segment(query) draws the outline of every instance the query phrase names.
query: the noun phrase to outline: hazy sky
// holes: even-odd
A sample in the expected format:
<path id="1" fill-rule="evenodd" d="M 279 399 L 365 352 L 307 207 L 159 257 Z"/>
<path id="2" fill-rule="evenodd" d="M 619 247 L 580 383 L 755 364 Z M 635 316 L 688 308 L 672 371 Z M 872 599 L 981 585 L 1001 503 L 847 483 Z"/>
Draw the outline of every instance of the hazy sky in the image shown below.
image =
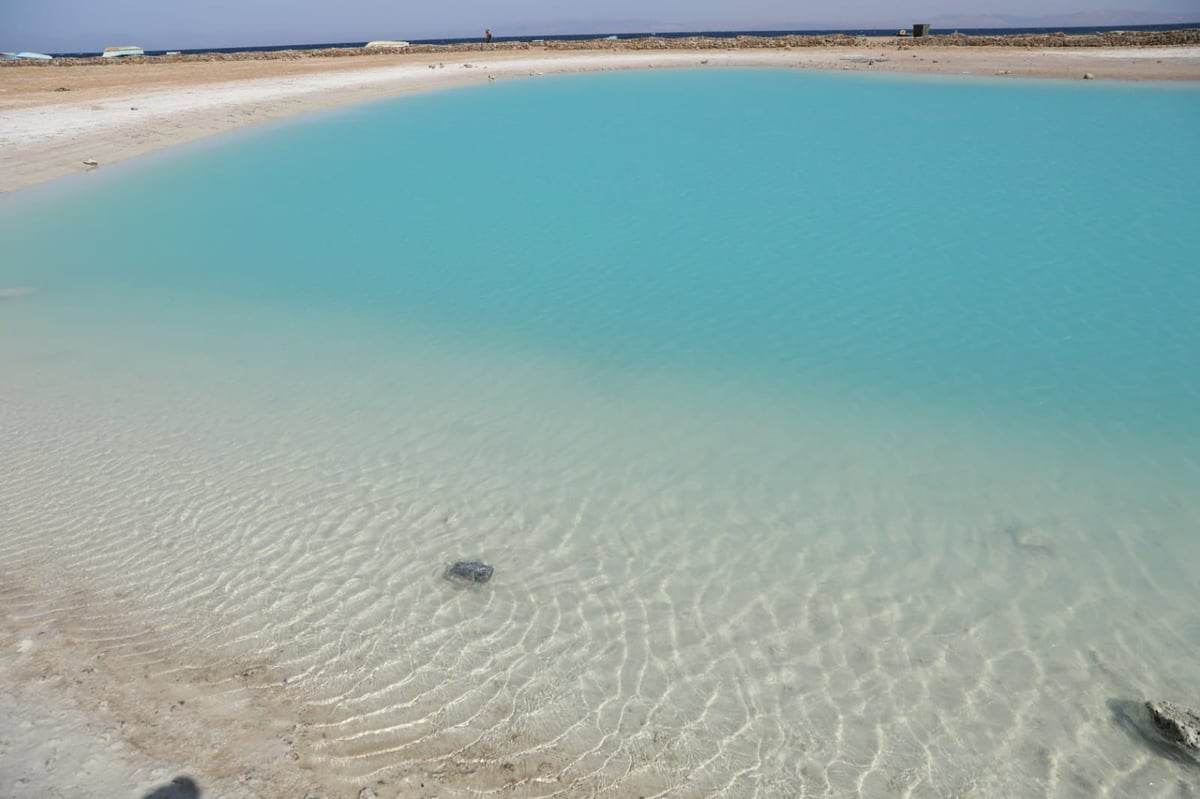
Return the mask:
<path id="1" fill-rule="evenodd" d="M 474 36 L 490 27 L 497 36 L 602 31 L 690 30 L 719 28 L 806 27 L 821 23 L 888 28 L 948 15 L 990 15 L 1035 16 L 1134 7 L 1139 13 L 1163 12 L 1182 20 L 1200 18 L 1200 0 L 906 0 L 902 3 L 889 0 L 609 0 L 585 2 L 564 0 L 317 0 L 0 0 L 0 50 L 98 51 L 109 45 L 130 44 L 156 49 Z M 1134 19 L 1121 19 L 1115 24 L 1134 23 Z"/>

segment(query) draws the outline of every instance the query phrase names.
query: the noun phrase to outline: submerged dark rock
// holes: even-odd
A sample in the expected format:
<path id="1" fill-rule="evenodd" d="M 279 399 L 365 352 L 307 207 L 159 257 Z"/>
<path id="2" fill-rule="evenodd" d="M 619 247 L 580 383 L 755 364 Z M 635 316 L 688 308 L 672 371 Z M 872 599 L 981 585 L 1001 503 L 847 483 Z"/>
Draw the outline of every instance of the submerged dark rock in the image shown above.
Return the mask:
<path id="1" fill-rule="evenodd" d="M 1194 753 L 1200 753 L 1200 714 L 1166 701 L 1147 701 L 1145 705 L 1158 732 L 1165 739 Z"/>
<path id="2" fill-rule="evenodd" d="M 478 560 L 457 561 L 448 567 L 444 575 L 447 579 L 480 584 L 487 583 L 491 578 L 494 571 L 493 567 Z"/>

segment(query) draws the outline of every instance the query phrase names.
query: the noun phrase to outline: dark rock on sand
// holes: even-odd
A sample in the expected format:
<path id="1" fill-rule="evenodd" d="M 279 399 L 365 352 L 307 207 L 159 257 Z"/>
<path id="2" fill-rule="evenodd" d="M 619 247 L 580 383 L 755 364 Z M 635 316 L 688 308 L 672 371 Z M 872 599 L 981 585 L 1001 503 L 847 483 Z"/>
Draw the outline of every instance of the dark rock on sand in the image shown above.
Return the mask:
<path id="1" fill-rule="evenodd" d="M 1200 714 L 1169 702 L 1147 701 L 1145 705 L 1157 730 L 1165 739 L 1194 753 L 1200 753 Z"/>
<path id="2" fill-rule="evenodd" d="M 143 797 L 143 799 L 198 799 L 201 795 L 200 788 L 194 780 L 186 776 L 175 777 L 171 783 L 157 788 Z"/>
<path id="3" fill-rule="evenodd" d="M 457 561 L 446 569 L 445 576 L 448 579 L 480 584 L 488 582 L 491 578 L 494 571 L 493 567 L 478 560 Z"/>

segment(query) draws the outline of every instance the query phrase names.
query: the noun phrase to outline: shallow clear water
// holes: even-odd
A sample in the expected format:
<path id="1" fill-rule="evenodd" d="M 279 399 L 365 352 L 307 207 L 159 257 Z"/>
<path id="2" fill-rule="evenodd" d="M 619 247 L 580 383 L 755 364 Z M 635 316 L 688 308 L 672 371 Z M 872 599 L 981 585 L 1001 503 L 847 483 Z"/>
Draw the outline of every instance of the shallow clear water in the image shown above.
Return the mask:
<path id="1" fill-rule="evenodd" d="M 1133 702 L 1158 697 L 1196 705 L 1200 595 L 1200 276 L 1197 272 L 1200 93 L 1193 89 L 881 78 L 766 71 L 690 71 L 549 78 L 397 100 L 274 127 L 2 199 L 0 289 L 30 287 L 0 300 L 0 587 L 15 618 L 50 619 L 149 682 L 228 683 L 295 716 L 301 762 L 330 785 L 427 779 L 446 797 L 507 789 L 524 796 L 1186 796 L 1200 771 L 1141 738 Z M 495 564 L 493 582 L 467 591 L 440 578 L 445 563 L 467 556 Z"/>

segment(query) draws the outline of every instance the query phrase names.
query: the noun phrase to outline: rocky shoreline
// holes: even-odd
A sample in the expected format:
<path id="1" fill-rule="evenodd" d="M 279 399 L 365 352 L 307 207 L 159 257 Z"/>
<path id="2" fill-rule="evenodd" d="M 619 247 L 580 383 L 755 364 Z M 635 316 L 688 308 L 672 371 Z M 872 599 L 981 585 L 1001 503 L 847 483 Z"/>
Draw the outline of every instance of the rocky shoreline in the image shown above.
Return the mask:
<path id="1" fill-rule="evenodd" d="M 895 37 L 898 42 L 911 45 L 958 46 L 1022 47 L 1033 48 L 1103 48 L 1200 45 L 1200 29 L 1191 28 L 1166 31 L 1116 31 L 1093 34 L 1068 34 L 1064 33 L 999 35 L 993 36 L 973 36 L 959 33 L 921 37 Z"/>
<path id="2" fill-rule="evenodd" d="M 946 35 L 877 37 L 853 36 L 844 34 L 765 36 L 739 36 L 735 38 L 701 37 L 667 38 L 654 37 L 624 40 L 546 41 L 545 48 L 566 50 L 611 49 L 641 50 L 650 49 L 720 49 L 830 47 L 855 47 L 881 43 L 890 44 L 942 47 L 949 46 L 977 46 L 1034 48 L 1057 47 L 1132 47 L 1200 45 L 1200 29 L 1180 29 L 1169 31 L 1129 31 L 1076 35 L 1062 33 L 1042 34 L 1011 34 L 988 36 L 978 36 L 956 33 Z"/>
<path id="3" fill-rule="evenodd" d="M 111 58 L 93 57 L 58 57 L 51 60 L 0 61 L 0 68 L 50 68 L 61 66 L 105 64 L 114 67 L 132 64 L 243 61 L 295 60 L 318 58 L 340 58 L 392 54 L 438 54 L 484 52 L 517 52 L 538 49 L 553 51 L 751 50 L 770 49 L 857 47 L 883 44 L 909 47 L 1098 48 L 1169 46 L 1200 46 L 1200 29 L 1191 28 L 1167 31 L 1123 31 L 1078 35 L 1062 33 L 977 36 L 956 33 L 944 35 L 879 37 L 871 38 L 844 34 L 717 37 L 700 36 L 676 38 L 651 37 L 614 39 L 512 41 L 487 44 L 472 42 L 441 45 L 420 44 L 403 47 L 353 47 L 304 50 L 248 51 Z"/>

